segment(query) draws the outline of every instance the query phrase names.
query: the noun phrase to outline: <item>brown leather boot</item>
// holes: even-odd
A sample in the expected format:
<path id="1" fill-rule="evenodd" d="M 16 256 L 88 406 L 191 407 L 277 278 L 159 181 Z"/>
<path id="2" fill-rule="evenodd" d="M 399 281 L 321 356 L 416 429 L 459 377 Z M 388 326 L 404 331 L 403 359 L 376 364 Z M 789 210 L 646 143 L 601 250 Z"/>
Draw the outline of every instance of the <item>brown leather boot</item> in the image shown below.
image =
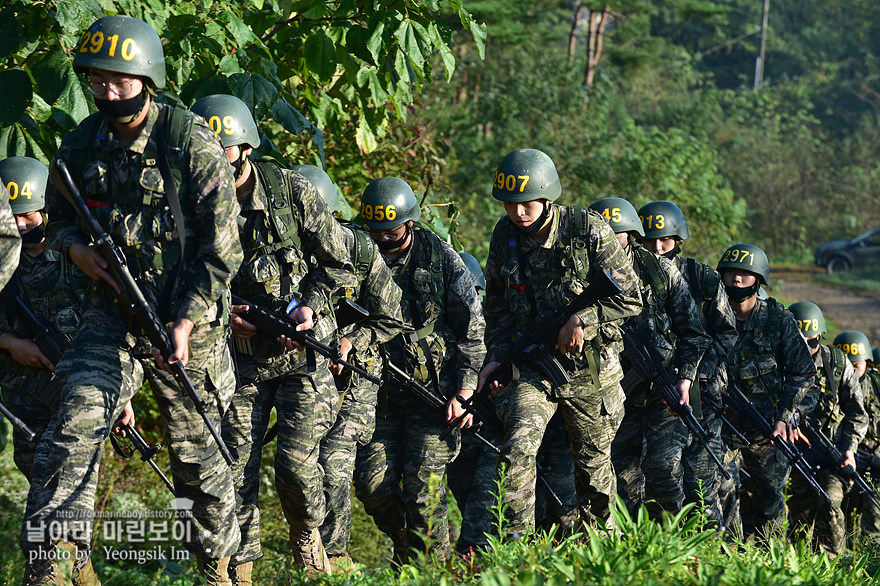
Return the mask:
<path id="1" fill-rule="evenodd" d="M 334 556 L 328 556 L 330 566 L 334 574 L 345 574 L 354 570 L 354 563 L 346 553 Z"/>
<path id="2" fill-rule="evenodd" d="M 294 559 L 300 569 L 305 569 L 309 578 L 316 578 L 321 574 L 332 575 L 331 567 L 322 542 L 318 527 L 311 530 L 290 527 L 290 540 Z"/>
<path id="3" fill-rule="evenodd" d="M 85 566 L 81 569 L 79 571 L 73 581 L 73 586 L 102 586 L 100 580 L 95 572 L 90 557 Z"/>
<path id="4" fill-rule="evenodd" d="M 245 562 L 245 563 L 234 565 L 230 565 L 228 572 L 233 586 L 253 586 L 252 576 L 253 562 Z"/>
<path id="5" fill-rule="evenodd" d="M 211 559 L 200 555 L 196 555 L 197 566 L 200 574 L 206 586 L 233 586 L 229 576 L 228 569 L 230 558 L 226 557 L 221 559 Z"/>

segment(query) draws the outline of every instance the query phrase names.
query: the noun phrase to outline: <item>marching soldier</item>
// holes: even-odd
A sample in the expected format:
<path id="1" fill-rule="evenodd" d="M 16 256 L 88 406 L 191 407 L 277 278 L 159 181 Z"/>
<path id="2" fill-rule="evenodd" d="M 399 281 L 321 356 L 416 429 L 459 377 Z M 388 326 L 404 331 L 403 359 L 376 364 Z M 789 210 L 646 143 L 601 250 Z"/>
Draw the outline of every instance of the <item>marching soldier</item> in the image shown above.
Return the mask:
<path id="1" fill-rule="evenodd" d="M 4 287 L 17 267 L 21 245 L 20 238 L 8 201 L 8 195 L 5 186 L 0 186 L 0 258 L 4 259 L 0 263 L 0 287 Z"/>
<path id="2" fill-rule="evenodd" d="M 880 346 L 873 348 L 870 364 L 857 360 L 853 365 L 860 377 L 865 407 L 868 418 L 868 425 L 865 436 L 858 448 L 858 469 L 862 474 L 869 473 L 873 479 L 880 477 L 880 468 L 876 468 L 863 461 L 869 457 L 880 457 Z M 859 529 L 866 535 L 880 537 L 880 510 L 868 499 L 850 491 L 844 509 L 845 513 L 855 507 L 859 513 Z"/>
<path id="3" fill-rule="evenodd" d="M 554 163 L 545 153 L 534 149 L 520 149 L 505 155 L 497 168 L 492 195 L 504 204 L 506 214 L 494 227 L 486 268 L 487 359 L 480 376 L 496 394 L 497 411 L 505 426 L 500 464 L 505 470 L 504 498 L 510 522 L 508 532 L 522 535 L 535 529 L 536 457 L 548 423 L 557 410 L 562 412 L 570 437 L 580 518 L 585 523 L 598 519 L 610 523 L 610 503 L 616 492 L 616 480 L 611 461 L 611 442 L 623 416 L 622 370 L 617 356 L 623 344 L 616 322 L 638 313 L 641 307 L 637 277 L 612 231 L 598 215 L 581 207 L 565 207 L 554 203 L 563 192 Z M 543 313 L 565 307 L 604 269 L 608 270 L 622 288 L 622 292 L 601 300 L 573 315 L 558 333 L 558 348 L 552 355 L 571 377 L 571 383 L 555 387 L 543 372 L 524 363 L 519 369 L 519 377 L 502 388 L 492 374 L 507 357 L 516 340 L 528 334 Z"/>
<path id="4" fill-rule="evenodd" d="M 223 419 L 223 437 L 234 457 L 233 474 L 240 503 L 238 513 L 243 540 L 231 558 L 230 575 L 237 584 L 250 584 L 253 561 L 262 555 L 260 544 L 259 473 L 262 445 L 273 405 L 277 414 L 276 488 L 290 530 L 290 541 L 296 565 L 311 575 L 332 572 L 318 531 L 325 514 L 323 471 L 318 461 L 319 443 L 331 428 L 339 401 L 326 358 L 309 368 L 309 355 L 290 351 L 272 335 L 262 331 L 239 315 L 248 307 L 235 305 L 231 315 L 236 372 L 240 384 Z M 242 210 L 236 219 L 245 258 L 232 283 L 232 293 L 264 309 L 289 314 L 301 330 L 313 329 L 319 341 L 333 336 L 337 326 L 329 304 L 333 290 L 351 284 L 354 278 L 346 246 L 346 236 L 311 183 L 300 174 L 267 160 L 251 161 L 249 156 L 260 143 L 258 129 L 248 106 L 231 95 L 213 95 L 199 99 L 192 107 L 218 134 L 235 173 L 235 197 Z M 371 341 L 365 330 L 350 336 L 350 345 L 342 347 L 342 359 Z"/>
<path id="5" fill-rule="evenodd" d="M 471 274 L 458 254 L 435 234 L 417 224 L 421 212 L 413 191 L 404 180 L 394 177 L 382 177 L 371 182 L 364 191 L 360 207 L 361 217 L 403 293 L 402 311 L 405 322 L 416 331 L 412 334 L 399 335 L 386 345 L 387 359 L 448 401 L 447 416 L 450 421 L 462 412 L 455 395 L 468 398 L 476 388 L 478 368 L 484 356 L 482 311 Z M 393 540 L 395 564 L 406 563 L 412 548 L 425 551 L 422 536 L 430 538 L 430 553 L 440 561 L 449 558 L 449 536 L 445 489 L 442 481 L 446 466 L 457 454 L 460 441 L 457 433 L 438 439 L 447 426 L 444 417 L 405 391 L 386 387 L 381 390 L 378 402 L 375 431 L 370 442 L 358 449 L 354 481 L 357 495 L 380 529 Z"/>
<path id="6" fill-rule="evenodd" d="M 165 423 L 176 496 L 192 500 L 191 523 L 183 544 L 196 558 L 199 570 L 209 583 L 225 583 L 228 557 L 238 547 L 239 535 L 231 473 L 197 408 L 172 377 L 170 363 L 181 362 L 200 395 L 208 399 L 208 418 L 218 424 L 235 387 L 227 340 L 229 283 L 242 257 L 236 231 L 227 219 L 237 214 L 231 169 L 212 130 L 185 109 L 157 104 L 152 97 L 166 83 L 162 44 L 156 32 L 142 20 L 124 16 L 102 17 L 89 28 L 81 44 L 90 50 L 76 52 L 74 67 L 86 75 L 98 109 L 65 138 L 55 158 L 64 162 L 81 189 L 95 219 L 120 247 L 147 300 L 168 325 L 173 351 L 166 359 L 154 348 L 154 360 L 134 358 L 136 345 L 149 353 L 149 342 L 121 311 L 118 285 L 107 271 L 108 263 L 90 242 L 74 209 L 62 195 L 63 186 L 50 184 L 46 194 L 47 238 L 90 277 L 103 282 L 90 309 L 84 314 L 82 327 L 55 369 L 64 382 L 60 405 L 34 514 L 26 519 L 25 534 L 32 535 L 44 528 L 62 527 L 58 542 L 50 531 L 37 545 L 45 555 L 56 545 L 76 555 L 77 570 L 85 561 L 91 536 L 91 521 L 101 449 L 112 425 L 146 374 Z M 41 563 L 29 583 L 44 583 L 59 571 L 56 562 Z"/>

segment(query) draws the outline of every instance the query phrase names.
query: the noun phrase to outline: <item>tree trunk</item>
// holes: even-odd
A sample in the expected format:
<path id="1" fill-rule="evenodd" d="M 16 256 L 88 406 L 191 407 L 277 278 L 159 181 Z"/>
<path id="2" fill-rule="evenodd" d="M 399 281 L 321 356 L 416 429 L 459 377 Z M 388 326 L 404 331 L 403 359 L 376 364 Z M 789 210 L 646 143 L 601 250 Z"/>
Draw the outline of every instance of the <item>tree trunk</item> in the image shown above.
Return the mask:
<path id="1" fill-rule="evenodd" d="M 568 54 L 570 66 L 573 62 L 576 50 L 577 34 L 577 29 L 585 7 L 582 3 L 579 3 L 572 20 L 569 37 Z"/>
<path id="2" fill-rule="evenodd" d="M 594 80 L 595 72 L 602 54 L 604 31 L 607 25 L 607 20 L 610 13 L 610 6 L 606 4 L 601 13 L 591 11 L 589 18 L 588 55 L 584 81 L 587 86 L 591 86 Z"/>

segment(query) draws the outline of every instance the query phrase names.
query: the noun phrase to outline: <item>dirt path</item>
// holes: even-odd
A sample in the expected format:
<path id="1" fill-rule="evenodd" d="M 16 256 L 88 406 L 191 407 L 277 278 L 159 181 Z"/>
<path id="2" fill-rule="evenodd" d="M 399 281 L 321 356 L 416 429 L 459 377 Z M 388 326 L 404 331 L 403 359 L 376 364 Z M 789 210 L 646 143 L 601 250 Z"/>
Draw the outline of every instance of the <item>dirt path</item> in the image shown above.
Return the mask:
<path id="1" fill-rule="evenodd" d="M 842 330 L 858 330 L 867 335 L 873 347 L 880 345 L 880 301 L 856 295 L 845 290 L 814 282 L 811 278 L 812 270 L 787 268 L 771 270 L 771 286 L 770 295 L 781 297 L 788 301 L 812 301 L 820 306 L 825 316 L 835 321 Z"/>

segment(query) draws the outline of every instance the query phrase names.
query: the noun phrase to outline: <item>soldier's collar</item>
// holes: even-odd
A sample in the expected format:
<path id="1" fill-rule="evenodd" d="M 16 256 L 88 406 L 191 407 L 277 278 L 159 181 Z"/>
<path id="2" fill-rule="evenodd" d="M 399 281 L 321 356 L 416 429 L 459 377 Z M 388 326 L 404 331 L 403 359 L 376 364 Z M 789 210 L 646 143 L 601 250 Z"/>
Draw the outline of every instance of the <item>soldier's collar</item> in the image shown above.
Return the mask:
<path id="1" fill-rule="evenodd" d="M 266 211 L 269 209 L 268 202 L 268 196 L 266 190 L 261 181 L 260 175 L 256 173 L 256 168 L 252 166 L 252 171 L 255 175 L 256 179 L 253 190 L 250 196 L 239 202 L 241 211 Z"/>
<path id="2" fill-rule="evenodd" d="M 98 137 L 103 136 L 107 137 L 108 146 L 112 143 L 117 143 L 125 150 L 143 155 L 145 151 L 151 135 L 158 119 L 159 107 L 155 102 L 151 101 L 143 127 L 133 143 L 129 145 L 123 145 L 118 139 L 112 125 L 107 122 L 106 119 L 102 119 L 97 135 Z"/>

